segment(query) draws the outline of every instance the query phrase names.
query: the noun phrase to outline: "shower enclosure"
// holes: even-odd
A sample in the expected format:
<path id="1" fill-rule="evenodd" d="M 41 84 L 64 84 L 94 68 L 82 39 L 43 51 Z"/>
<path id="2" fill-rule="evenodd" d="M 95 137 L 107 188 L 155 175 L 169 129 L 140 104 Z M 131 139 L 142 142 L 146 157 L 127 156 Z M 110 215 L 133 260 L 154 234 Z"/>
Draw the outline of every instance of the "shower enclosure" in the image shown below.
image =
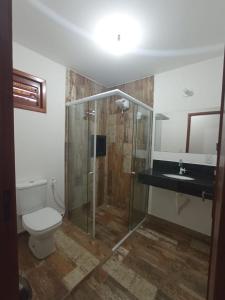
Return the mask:
<path id="1" fill-rule="evenodd" d="M 145 217 L 147 211 L 148 195 L 148 187 L 138 182 L 138 173 L 150 167 L 153 111 L 151 107 L 119 90 L 110 91 L 67 103 L 68 140 L 67 157 L 67 208 L 69 219 L 77 226 L 96 237 L 101 236 L 109 239 L 111 234 L 115 236 L 112 240 L 115 244 L 139 224 Z"/>

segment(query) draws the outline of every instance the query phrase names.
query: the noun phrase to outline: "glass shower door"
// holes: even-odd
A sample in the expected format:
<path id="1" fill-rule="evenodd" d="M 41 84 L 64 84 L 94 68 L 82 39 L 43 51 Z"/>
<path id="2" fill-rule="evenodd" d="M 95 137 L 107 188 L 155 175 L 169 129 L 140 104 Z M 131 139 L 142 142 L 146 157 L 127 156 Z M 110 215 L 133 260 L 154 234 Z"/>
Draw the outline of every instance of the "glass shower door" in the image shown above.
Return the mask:
<path id="1" fill-rule="evenodd" d="M 133 144 L 132 171 L 132 190 L 130 210 L 130 230 L 136 227 L 144 218 L 147 213 L 149 191 L 149 187 L 139 182 L 138 178 L 138 174 L 150 167 L 151 149 L 152 128 L 153 112 L 141 106 L 136 105 L 136 109 L 134 115 L 134 121 Z"/>
<path id="2" fill-rule="evenodd" d="M 93 151 L 94 135 L 95 117 L 94 104 L 83 103 L 73 105 L 68 108 L 68 148 L 67 156 L 68 154 L 67 187 L 68 211 L 68 216 L 71 222 L 82 229 L 87 232 L 92 232 L 93 228 L 92 220 L 92 214 L 93 210 L 92 208 L 94 172 L 94 155 Z"/>

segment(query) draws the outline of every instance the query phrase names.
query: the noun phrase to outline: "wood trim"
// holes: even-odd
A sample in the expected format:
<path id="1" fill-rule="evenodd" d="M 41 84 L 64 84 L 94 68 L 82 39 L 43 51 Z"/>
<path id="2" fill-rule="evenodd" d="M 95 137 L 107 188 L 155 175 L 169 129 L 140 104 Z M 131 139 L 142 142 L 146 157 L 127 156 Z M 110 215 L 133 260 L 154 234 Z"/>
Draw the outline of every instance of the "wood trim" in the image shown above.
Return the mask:
<path id="1" fill-rule="evenodd" d="M 19 299 L 18 266 L 17 241 L 16 218 L 15 176 L 14 140 L 13 90 L 12 65 L 12 0 L 1 0 L 0 3 L 0 72 L 0 236 L 1 240 L 0 251 L 0 280 L 1 284 L 0 295 L 0 299 L 15 300 Z"/>
<path id="2" fill-rule="evenodd" d="M 187 129 L 186 142 L 186 153 L 189 153 L 190 142 L 191 126 L 191 118 L 194 116 L 207 115 L 216 114 L 220 115 L 220 111 L 209 111 L 205 112 L 200 112 L 192 113 L 188 113 Z"/>
<path id="3" fill-rule="evenodd" d="M 223 80 L 222 95 L 221 104 L 220 121 L 219 136 L 218 149 L 217 166 L 216 187 L 215 198 L 213 202 L 213 215 L 212 238 L 211 252 L 209 272 L 208 291 L 207 300 L 225 300 L 225 286 L 224 282 L 225 266 L 225 54 L 224 56 Z"/>
<path id="4" fill-rule="evenodd" d="M 13 77 L 16 82 L 15 77 L 17 77 L 18 75 L 20 82 L 38 89 L 38 103 L 34 103 L 21 100 L 19 100 L 15 95 L 14 98 L 14 107 L 17 108 L 34 111 L 44 113 L 46 113 L 46 82 L 45 80 L 27 73 L 14 69 L 13 72 Z"/>

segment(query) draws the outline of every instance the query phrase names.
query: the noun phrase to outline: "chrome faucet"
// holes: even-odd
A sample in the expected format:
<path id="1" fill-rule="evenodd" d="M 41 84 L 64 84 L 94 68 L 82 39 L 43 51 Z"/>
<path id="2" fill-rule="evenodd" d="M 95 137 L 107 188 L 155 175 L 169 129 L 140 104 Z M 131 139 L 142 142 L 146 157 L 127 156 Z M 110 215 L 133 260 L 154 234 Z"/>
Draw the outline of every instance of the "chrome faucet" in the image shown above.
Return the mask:
<path id="1" fill-rule="evenodd" d="M 183 163 L 182 159 L 179 160 L 179 164 L 180 170 L 179 171 L 179 175 L 181 175 L 185 174 L 186 170 L 187 169 L 183 168 Z"/>

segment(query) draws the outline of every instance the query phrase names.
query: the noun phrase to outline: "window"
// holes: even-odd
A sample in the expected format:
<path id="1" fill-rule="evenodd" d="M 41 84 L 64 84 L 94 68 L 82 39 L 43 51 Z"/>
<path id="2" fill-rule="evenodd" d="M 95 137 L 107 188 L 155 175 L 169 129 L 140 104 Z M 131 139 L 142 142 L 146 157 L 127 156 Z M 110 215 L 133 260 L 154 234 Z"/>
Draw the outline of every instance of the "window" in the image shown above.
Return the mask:
<path id="1" fill-rule="evenodd" d="M 23 72 L 17 70 L 13 70 L 13 89 L 14 107 L 39 112 L 46 113 L 46 81 L 44 80 Z"/>

